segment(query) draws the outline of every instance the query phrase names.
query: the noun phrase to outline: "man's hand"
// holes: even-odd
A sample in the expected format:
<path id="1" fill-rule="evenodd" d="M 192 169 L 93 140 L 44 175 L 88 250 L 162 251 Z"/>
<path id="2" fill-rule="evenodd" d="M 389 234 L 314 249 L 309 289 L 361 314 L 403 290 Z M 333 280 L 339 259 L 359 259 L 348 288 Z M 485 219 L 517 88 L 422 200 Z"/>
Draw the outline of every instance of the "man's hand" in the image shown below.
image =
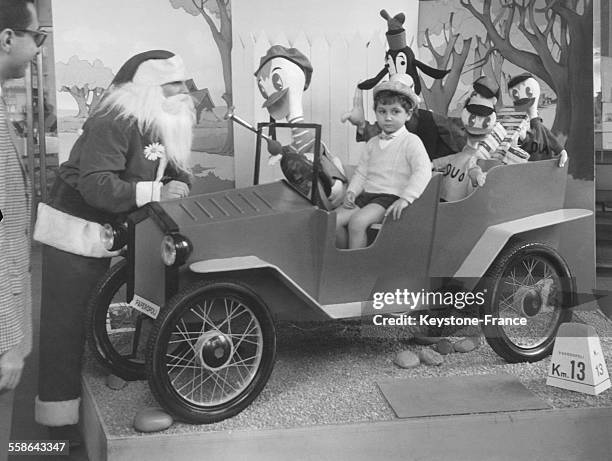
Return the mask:
<path id="1" fill-rule="evenodd" d="M 186 197 L 189 195 L 189 189 L 188 185 L 180 181 L 173 180 L 163 186 L 162 185 L 160 200 L 164 201 Z"/>
<path id="2" fill-rule="evenodd" d="M 407 207 L 410 203 L 405 199 L 399 198 L 387 209 L 385 213 L 385 217 L 391 214 L 394 220 L 398 220 L 401 216 L 403 209 Z"/>
<path id="3" fill-rule="evenodd" d="M 19 350 L 19 346 L 15 346 L 15 347 L 7 351 L 0 356 L 0 392 L 14 389 L 19 383 L 24 365 L 24 358 Z"/>
<path id="4" fill-rule="evenodd" d="M 348 191 L 345 196 L 343 204 L 344 208 L 351 209 L 355 208 L 355 202 L 354 204 L 355 198 L 355 193 L 351 191 Z"/>
<path id="5" fill-rule="evenodd" d="M 363 91 L 358 88 L 356 88 L 353 100 L 353 108 L 349 111 L 345 113 L 341 116 L 341 123 L 348 121 L 359 129 L 363 130 L 366 122 L 365 117 L 363 102 Z"/>
<path id="6" fill-rule="evenodd" d="M 566 150 L 565 149 L 561 151 L 559 160 L 558 165 L 558 167 L 564 167 L 565 165 L 569 159 L 568 155 Z"/>

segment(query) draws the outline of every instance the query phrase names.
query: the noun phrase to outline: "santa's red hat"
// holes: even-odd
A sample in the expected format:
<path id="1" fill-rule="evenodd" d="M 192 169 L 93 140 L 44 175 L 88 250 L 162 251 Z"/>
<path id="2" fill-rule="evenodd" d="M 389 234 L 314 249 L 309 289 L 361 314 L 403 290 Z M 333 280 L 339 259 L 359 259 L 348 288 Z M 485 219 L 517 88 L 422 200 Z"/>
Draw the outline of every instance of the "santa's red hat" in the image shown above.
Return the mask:
<path id="1" fill-rule="evenodd" d="M 130 82 L 138 85 L 149 86 L 159 86 L 167 83 L 186 80 L 186 73 L 183 61 L 180 56 L 165 50 L 152 50 L 146 52 L 140 53 L 127 60 L 119 70 L 112 82 L 112 85 L 119 85 Z"/>

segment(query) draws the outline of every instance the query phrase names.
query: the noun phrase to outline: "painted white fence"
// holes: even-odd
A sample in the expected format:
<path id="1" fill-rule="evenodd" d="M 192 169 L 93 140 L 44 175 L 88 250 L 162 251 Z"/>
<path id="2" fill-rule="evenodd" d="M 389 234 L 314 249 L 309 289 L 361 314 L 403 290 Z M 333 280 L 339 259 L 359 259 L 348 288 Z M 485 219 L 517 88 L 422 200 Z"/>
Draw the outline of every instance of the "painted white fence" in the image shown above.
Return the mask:
<path id="1" fill-rule="evenodd" d="M 333 154 L 337 156 L 346 164 L 356 164 L 364 145 L 355 141 L 355 128 L 348 123 L 344 124 L 340 122 L 341 115 L 352 107 L 353 97 L 357 83 L 378 73 L 383 68 L 386 42 L 383 29 L 367 37 L 357 34 L 351 37 L 336 35 L 307 36 L 302 32 L 291 42 L 283 35 L 269 38 L 263 31 L 255 35 L 250 34 L 234 36 L 232 55 L 233 100 L 236 114 L 256 126 L 257 122 L 268 122 L 269 114 L 261 106 L 263 102 L 253 74 L 258 67 L 260 59 L 272 45 L 278 44 L 297 48 L 309 58 L 314 69 L 311 84 L 304 94 L 304 109 L 305 121 L 322 124 L 322 139 Z M 234 123 L 235 159 L 235 174 L 236 188 L 252 184 L 255 148 L 255 134 Z M 367 120 L 374 121 L 371 90 L 364 93 L 364 106 Z M 267 154 L 265 144 L 261 150 Z"/>

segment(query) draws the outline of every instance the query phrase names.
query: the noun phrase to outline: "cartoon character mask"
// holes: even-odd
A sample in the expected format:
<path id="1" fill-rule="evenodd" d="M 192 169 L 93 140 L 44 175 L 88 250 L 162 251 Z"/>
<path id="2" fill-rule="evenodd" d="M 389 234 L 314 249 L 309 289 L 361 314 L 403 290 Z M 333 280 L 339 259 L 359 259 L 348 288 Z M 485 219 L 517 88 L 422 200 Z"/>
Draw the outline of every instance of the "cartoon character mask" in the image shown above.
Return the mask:
<path id="1" fill-rule="evenodd" d="M 272 117 L 277 120 L 286 118 L 291 112 L 291 101 L 301 101 L 302 96 L 305 85 L 306 76 L 300 66 L 287 59 L 281 57 L 277 57 L 268 61 L 260 68 L 256 74 L 257 84 L 264 101 L 262 107 L 266 108 Z"/>
<path id="2" fill-rule="evenodd" d="M 382 80 L 385 75 L 403 74 L 407 74 L 411 76 L 414 82 L 414 88 L 417 95 L 421 93 L 421 86 L 420 79 L 417 68 L 434 79 L 443 79 L 451 70 L 441 70 L 433 68 L 416 59 L 414 52 L 406 43 L 406 34 L 403 24 L 405 20 L 405 15 L 401 12 L 392 18 L 386 10 L 381 10 L 380 15 L 387 21 L 388 29 L 386 36 L 389 45 L 389 49 L 385 55 L 385 66 L 377 75 L 358 84 L 358 88 L 367 90 L 371 89 Z"/>
<path id="3" fill-rule="evenodd" d="M 526 111 L 535 104 L 537 106 L 540 95 L 540 86 L 536 79 L 532 77 L 530 77 L 517 83 L 508 89 L 513 102 L 515 109 L 522 111 Z"/>
<path id="4" fill-rule="evenodd" d="M 496 98 L 487 98 L 474 92 L 467 101 L 464 109 L 461 114 L 461 120 L 466 130 L 470 136 L 483 136 L 491 132 L 497 120 L 496 113 L 494 109 Z"/>

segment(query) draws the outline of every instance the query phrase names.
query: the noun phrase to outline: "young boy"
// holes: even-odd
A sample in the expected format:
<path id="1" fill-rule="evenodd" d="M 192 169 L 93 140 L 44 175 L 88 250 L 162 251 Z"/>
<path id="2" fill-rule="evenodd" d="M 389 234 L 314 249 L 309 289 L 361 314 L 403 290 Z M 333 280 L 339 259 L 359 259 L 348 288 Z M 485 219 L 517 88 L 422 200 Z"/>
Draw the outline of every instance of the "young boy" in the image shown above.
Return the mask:
<path id="1" fill-rule="evenodd" d="M 431 177 L 431 163 L 421 140 L 405 128 L 405 122 L 410 118 L 420 99 L 413 90 L 412 78 L 406 74 L 395 74 L 387 81 L 374 88 L 374 107 L 377 121 L 382 133 L 368 141 L 365 151 L 349 184 L 342 208 L 338 208 L 336 242 L 338 247 L 352 249 L 365 247 L 367 243 L 367 230 L 370 225 L 379 222 L 390 213 L 394 219 L 399 219 L 403 210 L 422 194 Z"/>

